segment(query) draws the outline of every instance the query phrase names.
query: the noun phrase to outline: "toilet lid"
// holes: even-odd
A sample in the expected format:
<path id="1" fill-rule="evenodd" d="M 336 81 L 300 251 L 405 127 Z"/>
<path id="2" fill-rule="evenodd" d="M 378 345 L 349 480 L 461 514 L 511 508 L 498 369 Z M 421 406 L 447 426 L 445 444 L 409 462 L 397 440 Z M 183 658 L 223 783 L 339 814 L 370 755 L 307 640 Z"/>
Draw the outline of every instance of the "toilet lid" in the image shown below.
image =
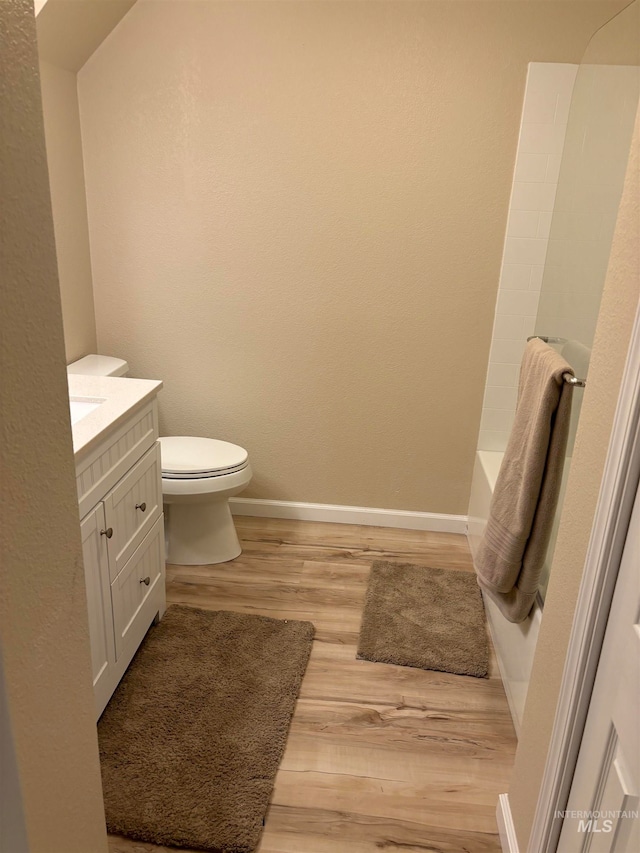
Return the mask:
<path id="1" fill-rule="evenodd" d="M 244 448 L 225 441 L 200 437 L 180 436 L 160 437 L 162 476 L 174 479 L 185 479 L 218 476 L 240 470 L 248 465 L 248 453 Z"/>

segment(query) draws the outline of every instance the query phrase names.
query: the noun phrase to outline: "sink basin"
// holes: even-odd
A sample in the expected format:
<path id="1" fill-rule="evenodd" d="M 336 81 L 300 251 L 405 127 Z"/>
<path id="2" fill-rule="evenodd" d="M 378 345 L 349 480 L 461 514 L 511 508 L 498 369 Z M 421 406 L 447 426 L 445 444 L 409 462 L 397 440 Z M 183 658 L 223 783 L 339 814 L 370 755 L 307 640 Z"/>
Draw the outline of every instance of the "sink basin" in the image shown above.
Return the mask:
<path id="1" fill-rule="evenodd" d="M 71 397 L 69 401 L 71 417 L 71 424 L 73 425 L 85 417 L 100 406 L 104 401 L 104 399 L 94 398 L 83 398 Z"/>

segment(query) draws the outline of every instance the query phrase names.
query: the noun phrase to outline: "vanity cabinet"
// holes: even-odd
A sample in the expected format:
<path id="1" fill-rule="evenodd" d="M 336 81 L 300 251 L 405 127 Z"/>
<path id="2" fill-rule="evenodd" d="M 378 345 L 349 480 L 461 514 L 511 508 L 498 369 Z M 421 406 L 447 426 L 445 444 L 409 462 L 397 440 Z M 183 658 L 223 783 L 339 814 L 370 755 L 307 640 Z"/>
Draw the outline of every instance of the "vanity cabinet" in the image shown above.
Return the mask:
<path id="1" fill-rule="evenodd" d="M 93 678 L 97 717 L 101 714 L 152 622 L 162 617 L 166 608 L 164 544 L 160 455 L 156 404 L 155 399 L 127 417 L 115 430 L 106 430 L 100 442 L 81 462 L 75 461 L 89 621 Z"/>

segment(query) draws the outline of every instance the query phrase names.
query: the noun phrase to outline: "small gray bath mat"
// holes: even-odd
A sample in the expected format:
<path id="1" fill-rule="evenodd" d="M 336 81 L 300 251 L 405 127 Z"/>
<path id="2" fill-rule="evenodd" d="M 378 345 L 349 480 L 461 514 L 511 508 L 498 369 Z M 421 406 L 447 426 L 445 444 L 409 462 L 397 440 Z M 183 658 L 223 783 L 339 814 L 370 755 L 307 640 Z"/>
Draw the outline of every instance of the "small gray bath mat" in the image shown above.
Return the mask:
<path id="1" fill-rule="evenodd" d="M 257 847 L 303 675 L 309 658 L 314 631 L 312 623 L 172 605 L 159 625 L 152 627 L 99 721 L 98 729 L 105 807 L 108 831 L 152 843 L 220 853 L 250 853 Z"/>
<path id="2" fill-rule="evenodd" d="M 361 659 L 486 678 L 489 666 L 489 648 L 482 597 L 474 573 L 376 560 L 372 567 L 364 608 L 357 656 Z"/>

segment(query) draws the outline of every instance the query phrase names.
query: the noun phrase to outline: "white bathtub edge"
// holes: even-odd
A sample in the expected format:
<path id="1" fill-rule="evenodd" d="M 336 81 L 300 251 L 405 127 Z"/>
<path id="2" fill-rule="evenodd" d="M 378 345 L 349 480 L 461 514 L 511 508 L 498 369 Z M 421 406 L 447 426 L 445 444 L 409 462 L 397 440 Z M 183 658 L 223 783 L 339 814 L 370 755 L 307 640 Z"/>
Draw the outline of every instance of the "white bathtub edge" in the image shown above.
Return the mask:
<path id="1" fill-rule="evenodd" d="M 536 602 L 529 617 L 523 623 L 515 624 L 505 619 L 494 601 L 484 594 L 488 626 L 516 734 L 519 736 L 528 685 L 543 611 Z M 468 529 L 468 542 L 474 560 L 488 517 L 490 503 L 503 454 L 495 451 L 478 451 L 476 455 L 469 506 Z"/>

